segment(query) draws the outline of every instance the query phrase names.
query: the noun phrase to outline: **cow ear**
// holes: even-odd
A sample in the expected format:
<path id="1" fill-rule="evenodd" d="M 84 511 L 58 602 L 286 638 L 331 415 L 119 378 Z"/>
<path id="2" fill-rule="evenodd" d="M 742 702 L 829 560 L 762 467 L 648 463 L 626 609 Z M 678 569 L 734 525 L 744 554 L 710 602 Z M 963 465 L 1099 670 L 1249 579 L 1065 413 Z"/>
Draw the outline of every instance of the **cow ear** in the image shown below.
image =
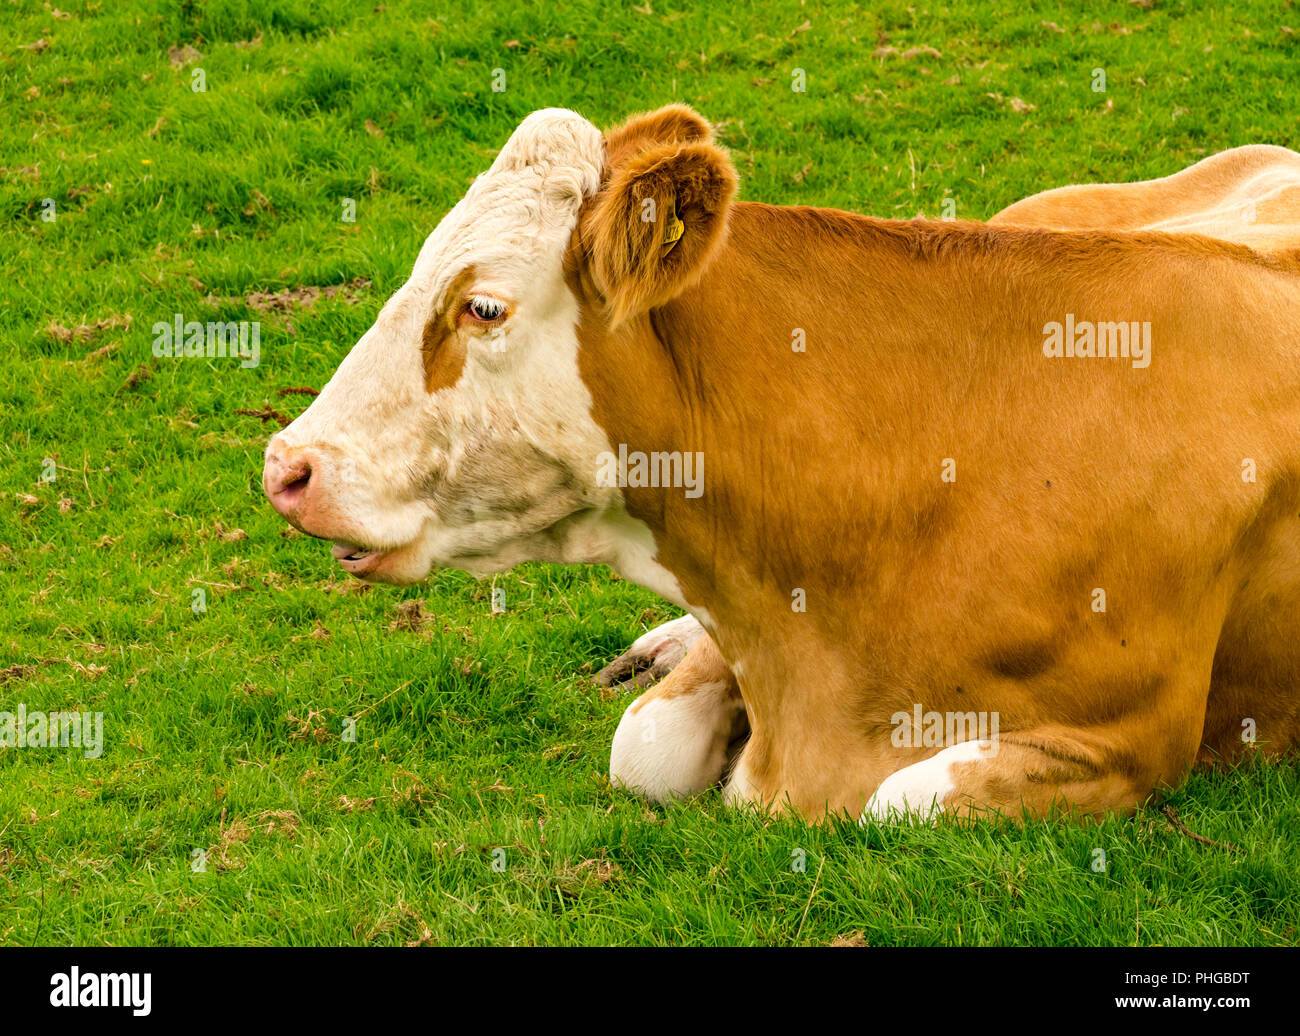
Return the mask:
<path id="1" fill-rule="evenodd" d="M 619 165 L 631 154 L 648 146 L 659 144 L 699 142 L 712 142 L 713 134 L 710 123 L 686 104 L 675 103 L 653 111 L 632 116 L 622 125 L 604 133 L 607 163 L 612 167 Z"/>
<path id="2" fill-rule="evenodd" d="M 607 136 L 607 158 L 609 163 L 601 190 L 583 208 L 581 232 L 589 280 L 602 299 L 612 325 L 667 302 L 699 278 L 719 248 L 725 232 L 729 206 L 737 190 L 738 177 L 728 154 L 709 139 L 707 124 L 686 108 L 640 118 L 660 118 L 657 127 L 667 133 L 617 137 L 619 130 Z"/>

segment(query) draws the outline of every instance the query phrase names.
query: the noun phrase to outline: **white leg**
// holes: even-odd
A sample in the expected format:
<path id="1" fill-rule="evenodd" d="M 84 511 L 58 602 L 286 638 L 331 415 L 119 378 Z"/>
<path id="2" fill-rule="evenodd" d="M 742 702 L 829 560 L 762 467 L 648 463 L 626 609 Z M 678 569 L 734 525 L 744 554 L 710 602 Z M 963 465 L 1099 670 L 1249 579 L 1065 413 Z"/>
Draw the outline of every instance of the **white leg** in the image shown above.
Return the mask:
<path id="1" fill-rule="evenodd" d="M 881 783 L 865 807 L 860 821 L 907 818 L 927 820 L 940 810 L 944 800 L 956 787 L 951 770 L 955 764 L 986 760 L 997 755 L 997 742 L 985 740 L 964 742 L 944 749 L 927 759 L 896 771 Z"/>
<path id="2" fill-rule="evenodd" d="M 745 714 L 742 700 L 728 681 L 711 681 L 669 695 L 659 694 L 659 687 L 637 699 L 626 710 L 613 739 L 610 766 L 611 782 L 657 803 L 698 794 L 719 782 L 728 761 L 728 745 L 744 730 Z"/>
<path id="3" fill-rule="evenodd" d="M 642 635 L 621 655 L 600 671 L 596 680 L 606 686 L 616 683 L 625 683 L 632 686 L 646 686 L 664 677 L 680 663 L 686 654 L 706 632 L 694 616 L 686 615 L 660 625 Z"/>

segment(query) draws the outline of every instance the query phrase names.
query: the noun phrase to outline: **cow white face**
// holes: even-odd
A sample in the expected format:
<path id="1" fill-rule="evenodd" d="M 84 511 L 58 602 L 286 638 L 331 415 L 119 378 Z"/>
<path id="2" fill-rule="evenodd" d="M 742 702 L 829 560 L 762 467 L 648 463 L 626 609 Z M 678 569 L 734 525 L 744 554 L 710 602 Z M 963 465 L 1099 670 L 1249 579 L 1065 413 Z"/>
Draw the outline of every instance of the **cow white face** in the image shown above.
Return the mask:
<path id="1" fill-rule="evenodd" d="M 269 442 L 262 484 L 271 502 L 292 524 L 312 535 L 334 541 L 334 555 L 345 570 L 368 579 L 402 583 L 418 581 L 436 567 L 453 566 L 477 573 L 498 571 L 525 560 L 604 562 L 626 554 L 639 534 L 629 527 L 618 488 L 599 484 L 599 456 L 613 447 L 592 416 L 592 397 L 579 372 L 577 327 L 582 303 L 566 276 L 566 259 L 576 227 L 609 180 L 607 141 L 591 123 L 573 112 L 549 108 L 526 117 L 493 163 L 425 241 L 408 282 L 397 291 L 309 408 Z"/>

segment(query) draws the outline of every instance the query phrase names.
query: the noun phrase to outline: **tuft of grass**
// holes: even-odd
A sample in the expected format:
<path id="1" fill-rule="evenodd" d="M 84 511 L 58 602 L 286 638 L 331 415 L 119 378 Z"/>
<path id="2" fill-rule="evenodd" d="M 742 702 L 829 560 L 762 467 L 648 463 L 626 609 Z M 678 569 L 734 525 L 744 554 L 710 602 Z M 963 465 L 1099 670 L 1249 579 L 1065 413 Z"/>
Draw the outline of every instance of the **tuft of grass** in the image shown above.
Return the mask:
<path id="1" fill-rule="evenodd" d="M 735 13 L 677 0 L 642 5 L 405 3 L 214 0 L 165 5 L 64 0 L 3 8 L 0 289 L 0 707 L 103 712 L 104 753 L 0 749 L 0 944 L 1295 944 L 1300 913 L 1300 777 L 1294 762 L 1192 776 L 1170 799 L 1187 829 L 1239 852 L 1192 840 L 1156 809 L 1097 825 L 811 826 L 722 809 L 717 797 L 654 809 L 608 786 L 607 747 L 626 699 L 595 688 L 589 676 L 642 630 L 673 614 L 652 594 L 599 570 L 526 565 L 487 584 L 447 571 L 418 589 L 369 589 L 342 579 L 321 544 L 289 534 L 261 499 L 258 478 L 266 434 L 307 400 L 281 390 L 321 385 L 407 274 L 422 241 L 527 112 L 550 104 L 577 108 L 602 126 L 676 99 L 717 121 L 751 200 L 836 206 L 886 216 L 983 216 L 1050 185 L 1163 176 L 1221 148 L 1247 143 L 1295 144 L 1297 38 L 1281 11 L 1244 3 L 1022 4 L 1008 14 L 986 0 L 923 11 L 897 0 L 871 6 L 767 1 Z M 262 320 L 261 364 L 154 358 L 152 326 L 178 313 L 195 320 Z M 346 284 L 347 290 L 269 311 L 265 297 Z M 506 614 L 491 615 L 492 587 L 506 591 Z"/>

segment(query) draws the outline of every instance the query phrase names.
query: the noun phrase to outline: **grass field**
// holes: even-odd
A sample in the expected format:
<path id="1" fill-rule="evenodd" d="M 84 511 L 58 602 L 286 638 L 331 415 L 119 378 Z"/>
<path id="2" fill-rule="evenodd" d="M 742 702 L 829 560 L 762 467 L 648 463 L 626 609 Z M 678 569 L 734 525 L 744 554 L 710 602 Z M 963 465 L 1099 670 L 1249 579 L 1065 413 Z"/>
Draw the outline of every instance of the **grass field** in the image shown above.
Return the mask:
<path id="1" fill-rule="evenodd" d="M 1294 762 L 1193 777 L 1168 799 L 1197 842 L 1154 806 L 1133 819 L 1086 826 L 812 827 L 723 810 L 716 795 L 661 810 L 608 786 L 608 744 L 627 698 L 595 686 L 591 675 L 642 630 L 674 614 L 654 595 L 597 569 L 526 566 L 486 583 L 446 571 L 421 588 L 368 588 L 339 574 L 326 544 L 289 534 L 260 494 L 261 451 L 276 422 L 237 411 L 297 412 L 307 400 L 280 390 L 321 385 L 407 273 L 423 239 L 528 111 L 573 106 L 601 125 L 677 99 L 718 122 L 751 200 L 838 206 L 878 215 L 981 217 L 1048 185 L 1163 176 L 1223 147 L 1300 139 L 1300 7 L 1243 3 L 871 5 L 770 2 L 730 15 L 684 0 L 550 3 L 120 2 L 62 0 L 0 7 L 0 248 L 5 276 L 0 286 L 0 709 L 102 711 L 104 752 L 0 748 L 0 944 L 1294 944 L 1300 941 L 1300 775 Z M 179 312 L 188 320 L 261 320 L 261 364 L 154 358 L 151 327 Z M 506 591 L 506 614 L 490 614 L 493 585 Z"/>

